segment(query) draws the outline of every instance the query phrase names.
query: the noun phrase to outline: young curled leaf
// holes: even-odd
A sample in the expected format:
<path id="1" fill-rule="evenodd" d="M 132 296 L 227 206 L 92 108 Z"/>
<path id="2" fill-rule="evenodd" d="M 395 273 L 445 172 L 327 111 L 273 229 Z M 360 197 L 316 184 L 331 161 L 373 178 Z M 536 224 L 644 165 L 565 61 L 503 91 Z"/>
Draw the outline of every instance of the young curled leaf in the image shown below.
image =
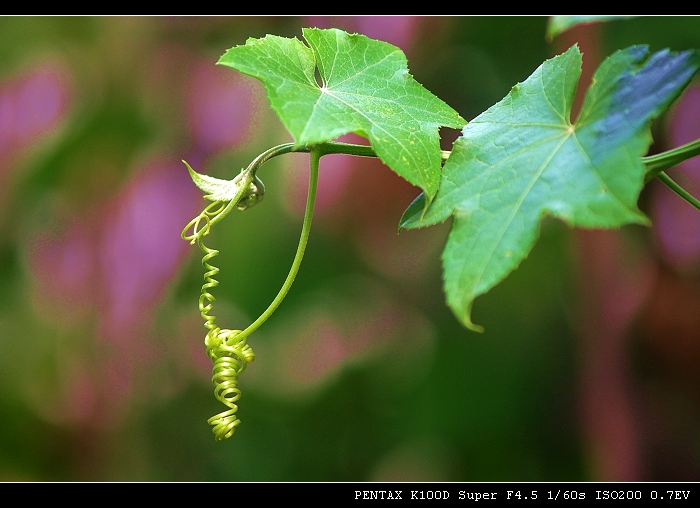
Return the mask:
<path id="1" fill-rule="evenodd" d="M 187 167 L 191 177 L 196 186 L 205 193 L 205 198 L 211 201 L 218 202 L 226 202 L 237 199 L 236 207 L 239 211 L 243 211 L 262 201 L 265 191 L 265 187 L 262 181 L 254 174 L 253 181 L 249 183 L 246 191 L 241 194 L 241 190 L 246 184 L 242 171 L 233 180 L 225 180 L 198 173 L 192 169 L 188 163 L 183 161 Z"/>
<path id="2" fill-rule="evenodd" d="M 241 183 L 240 174 L 232 180 L 225 180 L 198 173 L 185 161 L 183 161 L 187 168 L 194 184 L 205 193 L 205 198 L 211 201 L 229 201 L 234 199 L 241 188 Z"/>

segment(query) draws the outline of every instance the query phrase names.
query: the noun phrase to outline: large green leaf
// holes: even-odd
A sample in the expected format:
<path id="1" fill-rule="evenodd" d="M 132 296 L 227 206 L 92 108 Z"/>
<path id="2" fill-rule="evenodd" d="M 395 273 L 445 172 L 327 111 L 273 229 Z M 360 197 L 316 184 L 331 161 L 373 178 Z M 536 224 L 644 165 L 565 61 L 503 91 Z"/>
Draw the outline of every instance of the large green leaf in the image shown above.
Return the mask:
<path id="1" fill-rule="evenodd" d="M 439 134 L 439 127 L 461 128 L 466 122 L 451 108 L 424 88 L 408 73 L 406 57 L 400 49 L 390 44 L 336 29 L 327 30 L 307 28 L 302 32 L 309 46 L 296 39 L 268 35 L 261 39 L 249 39 L 246 44 L 229 49 L 218 62 L 261 80 L 265 85 L 271 105 L 294 138 L 297 145 L 311 145 L 331 140 L 346 133 L 354 132 L 368 139 L 380 159 L 403 178 L 422 189 L 432 199 L 440 183 L 441 156 Z M 315 76 L 317 66 L 322 84 L 317 83 Z"/>
<path id="2" fill-rule="evenodd" d="M 409 207 L 402 220 L 402 227 L 413 228 L 441 222 L 453 215 L 453 223 L 443 254 L 444 285 L 448 305 L 468 328 L 479 330 L 470 318 L 473 299 L 489 290 L 514 270 L 529 253 L 539 234 L 540 222 L 544 216 L 554 216 L 571 225 L 592 228 L 611 228 L 630 223 L 647 224 L 648 220 L 636 206 L 644 181 L 643 157 L 651 144 L 650 119 L 662 112 L 688 83 L 699 66 L 698 54 L 693 52 L 674 54 L 664 50 L 650 56 L 646 47 L 636 46 L 615 53 L 601 64 L 586 95 L 580 115 L 574 124 L 570 119 L 571 107 L 581 70 L 582 57 L 576 45 L 565 53 L 543 63 L 525 82 L 516 85 L 504 99 L 466 125 L 444 167 L 441 188 L 424 216 L 420 202 Z"/>

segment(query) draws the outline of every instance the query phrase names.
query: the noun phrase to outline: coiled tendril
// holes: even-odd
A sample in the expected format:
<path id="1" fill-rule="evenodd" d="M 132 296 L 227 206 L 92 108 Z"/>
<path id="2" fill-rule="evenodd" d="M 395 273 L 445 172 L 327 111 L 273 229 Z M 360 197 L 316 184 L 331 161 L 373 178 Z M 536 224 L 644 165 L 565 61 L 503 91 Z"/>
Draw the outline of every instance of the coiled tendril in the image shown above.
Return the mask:
<path id="1" fill-rule="evenodd" d="M 300 241 L 289 273 L 276 297 L 264 312 L 244 330 L 221 329 L 216 324 L 216 318 L 211 312 L 215 298 L 210 291 L 220 283 L 214 278 L 220 270 L 210 262 L 220 252 L 203 244 L 203 237 L 210 233 L 212 225 L 220 220 L 234 207 L 242 211 L 260 202 L 266 189 L 255 173 L 255 169 L 272 156 L 292 151 L 292 144 L 285 144 L 263 153 L 233 181 L 241 182 L 234 196 L 226 201 L 205 196 L 213 201 L 182 230 L 181 237 L 192 244 L 196 243 L 203 252 L 202 264 L 205 270 L 199 301 L 199 309 L 207 332 L 205 340 L 208 355 L 213 362 L 212 379 L 215 397 L 229 409 L 208 419 L 216 440 L 222 440 L 232 436 L 240 422 L 236 415 L 238 407 L 236 403 L 242 394 L 238 386 L 238 377 L 256 357 L 247 342 L 247 337 L 271 315 L 285 297 L 298 271 L 308 239 L 313 212 L 318 176 L 318 165 L 322 151 L 311 150 L 311 172 L 306 207 Z"/>
<path id="2" fill-rule="evenodd" d="M 212 219 L 220 215 L 227 207 L 227 202 L 215 201 L 209 205 L 186 226 L 182 233 L 182 238 L 198 245 L 203 252 L 202 264 L 205 269 L 204 280 L 199 300 L 199 308 L 205 327 L 208 331 L 205 340 L 208 355 L 213 361 L 212 381 L 216 398 L 229 408 L 208 420 L 217 441 L 231 437 L 240 421 L 236 416 L 237 408 L 236 402 L 242 393 L 238 387 L 238 376 L 255 357 L 253 352 L 241 330 L 220 329 L 216 324 L 216 318 L 211 312 L 215 298 L 209 291 L 220 283 L 214 278 L 220 270 L 209 262 L 219 254 L 218 250 L 207 247 L 202 240 L 211 230 Z M 192 235 L 186 235 L 191 227 Z"/>

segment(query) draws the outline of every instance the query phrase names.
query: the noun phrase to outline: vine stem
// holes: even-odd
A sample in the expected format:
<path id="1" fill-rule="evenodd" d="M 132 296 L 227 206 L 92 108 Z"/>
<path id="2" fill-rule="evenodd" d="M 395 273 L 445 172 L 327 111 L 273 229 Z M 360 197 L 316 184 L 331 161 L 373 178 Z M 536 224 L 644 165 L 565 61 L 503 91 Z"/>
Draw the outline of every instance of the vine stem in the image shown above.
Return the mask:
<path id="1" fill-rule="evenodd" d="M 318 171 L 318 164 L 321 156 L 328 154 L 342 154 L 367 157 L 379 157 L 371 146 L 332 141 L 328 141 L 321 144 L 296 146 L 292 143 L 286 143 L 270 148 L 255 158 L 243 172 L 243 189 L 251 182 L 256 172 L 264 163 L 273 158 L 288 153 L 311 153 L 311 168 L 312 178 L 310 179 L 309 198 L 311 198 L 311 184 L 314 180 L 313 173 Z M 688 192 L 675 182 L 664 171 L 694 156 L 700 155 L 700 139 L 699 139 L 676 148 L 651 156 L 641 157 L 645 167 L 645 184 L 656 178 L 665 184 L 695 208 L 700 210 L 700 202 Z M 270 313 L 266 312 L 244 332 L 248 335 L 268 318 Z M 286 283 L 270 307 L 276 308 L 284 297 L 289 289 Z M 228 205 L 224 211 L 212 220 L 212 223 L 220 221 L 235 205 L 235 198 Z M 441 158 L 443 162 L 449 158 L 451 151 L 441 150 Z M 309 203 L 307 202 L 304 227 L 307 226 L 307 215 L 309 214 Z M 299 244 L 300 250 L 296 253 L 302 256 L 305 245 Z M 291 273 L 288 279 L 290 285 L 297 273 Z M 312 220 L 308 216 L 308 226 Z"/>
<path id="2" fill-rule="evenodd" d="M 295 147 L 293 143 L 282 144 L 272 148 L 257 157 L 247 168 L 246 172 L 255 171 L 265 162 L 272 158 L 282 154 L 294 152 L 301 153 L 308 153 L 315 149 L 320 151 L 321 155 L 332 154 L 342 154 L 369 157 L 380 157 L 371 146 L 339 142 L 329 141 L 311 147 L 303 145 Z M 679 147 L 650 156 L 641 157 L 645 167 L 645 183 L 649 182 L 668 169 L 690 158 L 700 155 L 700 138 Z M 443 162 L 449 158 L 451 151 L 441 149 L 441 158 Z"/>
<path id="3" fill-rule="evenodd" d="M 279 145 L 267 150 L 257 157 L 246 169 L 246 171 L 255 171 L 264 163 L 274 157 L 288 153 L 308 153 L 315 149 L 320 151 L 321 155 L 334 154 L 342 154 L 378 158 L 379 156 L 371 146 L 333 141 L 326 142 L 311 146 L 304 145 L 296 146 L 292 143 L 287 143 Z M 441 158 L 444 163 L 451 154 L 451 151 L 441 150 Z"/>
<path id="4" fill-rule="evenodd" d="M 295 279 L 300 267 L 308 241 L 313 214 L 318 180 L 319 165 L 320 159 L 324 152 L 321 148 L 310 147 L 310 177 L 306 205 L 300 237 L 299 243 L 289 272 L 280 290 L 275 298 L 264 312 L 252 323 L 237 336 L 242 340 L 252 333 L 264 323 L 274 312 L 285 298 L 291 287 Z"/>
<path id="5" fill-rule="evenodd" d="M 687 159 L 700 155 L 700 139 L 699 139 L 676 148 L 650 156 L 644 157 L 642 159 L 646 167 L 645 183 L 647 183 L 668 169 Z"/>
<path id="6" fill-rule="evenodd" d="M 656 177 L 682 198 L 685 200 L 695 208 L 700 211 L 700 201 L 693 196 L 682 187 L 669 177 L 666 173 L 662 171 Z"/>
<path id="7" fill-rule="evenodd" d="M 370 157 L 379 157 L 371 146 L 331 141 L 311 146 L 296 146 L 292 143 L 281 144 L 265 151 L 253 160 L 246 170 L 246 172 L 257 170 L 262 164 L 274 157 L 287 153 L 295 152 L 300 153 L 308 153 L 315 149 L 320 151 L 321 155 L 330 154 L 343 154 Z M 661 173 L 687 159 L 700 155 L 700 138 L 679 147 L 650 156 L 641 157 L 646 168 L 645 175 L 645 184 L 655 178 Z M 447 150 L 441 150 L 441 158 L 444 163 L 449 157 L 451 152 Z"/>
<path id="8" fill-rule="evenodd" d="M 700 211 L 700 201 L 669 177 L 664 171 L 686 160 L 695 156 L 700 155 L 700 139 L 699 139 L 676 148 L 657 154 L 643 158 L 646 168 L 645 183 L 657 178 L 688 203 Z"/>

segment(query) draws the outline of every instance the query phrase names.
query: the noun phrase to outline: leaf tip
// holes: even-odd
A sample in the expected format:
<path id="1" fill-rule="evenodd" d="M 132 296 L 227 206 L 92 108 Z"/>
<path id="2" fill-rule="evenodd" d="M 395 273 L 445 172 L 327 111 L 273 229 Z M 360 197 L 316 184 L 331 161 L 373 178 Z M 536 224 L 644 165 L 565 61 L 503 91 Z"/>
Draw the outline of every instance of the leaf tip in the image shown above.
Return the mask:
<path id="1" fill-rule="evenodd" d="M 473 300 L 463 307 L 459 309 L 453 308 L 455 314 L 461 323 L 468 329 L 475 332 L 479 333 L 483 333 L 485 330 L 483 326 L 474 323 L 471 318 L 471 311 Z"/>
<path id="2" fill-rule="evenodd" d="M 181 161 L 186 165 L 186 166 L 190 175 L 194 182 L 197 175 L 197 174 L 188 163 L 184 160 Z"/>
<path id="3" fill-rule="evenodd" d="M 409 205 L 403 214 L 399 222 L 398 233 L 405 229 L 412 229 L 421 226 L 420 221 L 424 216 L 429 204 L 424 192 L 421 192 Z"/>
<path id="4" fill-rule="evenodd" d="M 468 317 L 465 321 L 463 318 L 462 322 L 466 328 L 472 331 L 479 333 L 484 333 L 485 330 L 483 326 L 475 324 Z"/>
<path id="5" fill-rule="evenodd" d="M 458 319 L 464 327 L 471 331 L 478 333 L 484 333 L 485 329 L 483 326 L 476 324 L 472 321 L 469 308 L 463 311 L 460 315 L 456 313 Z"/>

